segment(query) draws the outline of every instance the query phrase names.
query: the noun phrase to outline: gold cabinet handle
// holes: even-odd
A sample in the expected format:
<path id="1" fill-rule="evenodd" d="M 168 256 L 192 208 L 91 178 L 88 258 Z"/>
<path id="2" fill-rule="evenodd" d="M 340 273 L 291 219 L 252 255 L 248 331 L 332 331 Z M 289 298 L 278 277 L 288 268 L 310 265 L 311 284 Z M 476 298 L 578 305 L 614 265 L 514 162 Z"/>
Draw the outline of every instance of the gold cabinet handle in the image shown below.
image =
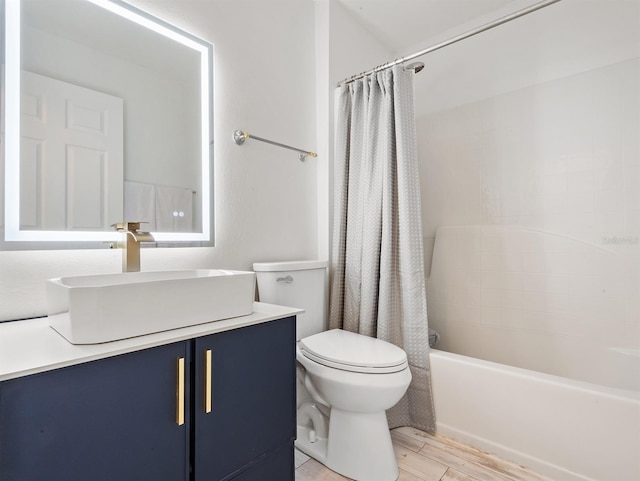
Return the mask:
<path id="1" fill-rule="evenodd" d="M 210 349 L 205 351 L 205 379 L 204 383 L 205 401 L 205 412 L 209 414 L 212 410 L 212 352 Z"/>
<path id="2" fill-rule="evenodd" d="M 176 397 L 176 423 L 180 426 L 184 424 L 185 404 L 185 357 L 181 357 L 177 359 L 177 374 Z"/>

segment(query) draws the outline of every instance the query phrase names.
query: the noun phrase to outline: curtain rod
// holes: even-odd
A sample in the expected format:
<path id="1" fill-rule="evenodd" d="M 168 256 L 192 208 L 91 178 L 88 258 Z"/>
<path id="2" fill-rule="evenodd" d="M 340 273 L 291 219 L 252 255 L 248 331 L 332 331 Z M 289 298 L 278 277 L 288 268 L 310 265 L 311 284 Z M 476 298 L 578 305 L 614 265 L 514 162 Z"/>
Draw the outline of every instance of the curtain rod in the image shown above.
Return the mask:
<path id="1" fill-rule="evenodd" d="M 299 160 L 304 162 L 307 157 L 317 157 L 316 153 L 297 148 L 284 144 L 263 138 L 256 136 L 240 130 L 236 130 L 233 134 L 233 138 L 236 144 L 240 145 L 244 144 L 245 140 L 249 138 L 284 148 L 295 151 L 299 153 Z"/>
<path id="2" fill-rule="evenodd" d="M 364 77 L 370 74 L 378 72 L 427 54 L 481 33 L 496 27 L 560 1 L 562 0 L 545 0 L 488 23 L 464 33 L 410 55 L 385 63 L 370 70 L 347 78 L 338 83 L 338 86 L 351 83 Z"/>

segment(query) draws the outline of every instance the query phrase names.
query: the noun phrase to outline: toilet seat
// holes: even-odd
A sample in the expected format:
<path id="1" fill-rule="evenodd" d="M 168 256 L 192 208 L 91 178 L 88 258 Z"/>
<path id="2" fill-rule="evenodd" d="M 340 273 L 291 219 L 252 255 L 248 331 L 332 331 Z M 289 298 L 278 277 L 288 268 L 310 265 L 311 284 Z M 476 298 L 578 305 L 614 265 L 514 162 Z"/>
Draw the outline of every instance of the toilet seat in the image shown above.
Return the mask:
<path id="1" fill-rule="evenodd" d="M 360 373 L 376 373 L 381 374 L 398 372 L 407 368 L 408 364 L 406 354 L 402 349 L 388 342 L 362 335 L 338 329 L 334 329 L 309 336 L 299 341 L 298 346 L 302 354 L 307 358 L 322 365 L 336 369 Z"/>

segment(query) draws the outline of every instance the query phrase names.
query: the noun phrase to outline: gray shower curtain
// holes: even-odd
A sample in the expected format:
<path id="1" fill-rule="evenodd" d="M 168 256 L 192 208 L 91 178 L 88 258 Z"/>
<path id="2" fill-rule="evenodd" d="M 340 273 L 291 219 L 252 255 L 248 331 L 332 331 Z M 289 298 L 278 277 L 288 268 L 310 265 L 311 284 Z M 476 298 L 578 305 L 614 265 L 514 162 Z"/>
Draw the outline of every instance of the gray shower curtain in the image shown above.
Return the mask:
<path id="1" fill-rule="evenodd" d="M 330 328 L 340 328 L 378 338 L 392 343 L 406 350 L 413 378 L 407 393 L 397 405 L 387 412 L 390 427 L 408 425 L 431 432 L 435 431 L 435 419 L 430 383 L 428 330 L 415 124 L 413 101 L 413 72 L 397 66 L 338 88 L 336 103 L 336 149 L 334 177 L 334 222 L 331 264 Z"/>

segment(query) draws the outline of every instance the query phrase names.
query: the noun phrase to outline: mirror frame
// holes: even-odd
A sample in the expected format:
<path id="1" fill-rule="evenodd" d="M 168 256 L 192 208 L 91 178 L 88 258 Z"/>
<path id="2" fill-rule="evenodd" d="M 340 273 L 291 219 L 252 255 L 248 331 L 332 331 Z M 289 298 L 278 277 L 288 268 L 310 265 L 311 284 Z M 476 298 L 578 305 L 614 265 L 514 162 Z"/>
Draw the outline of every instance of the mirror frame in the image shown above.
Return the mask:
<path id="1" fill-rule="evenodd" d="M 20 73 L 21 69 L 20 42 L 21 25 L 20 10 L 21 0 L 5 0 L 0 3 L 4 8 L 4 50 L 5 68 L 4 76 L 5 92 L 5 140 L 4 145 L 5 183 L 4 241 L 34 242 L 116 242 L 121 239 L 121 233 L 106 231 L 74 231 L 20 230 Z M 208 242 L 212 239 L 211 172 L 211 158 L 213 154 L 213 72 L 214 47 L 212 44 L 190 34 L 181 29 L 162 20 L 121 0 L 85 0 L 121 17 L 169 38 L 197 51 L 200 55 L 201 155 L 201 192 L 202 232 L 189 233 L 177 232 L 152 232 L 156 242 Z"/>

